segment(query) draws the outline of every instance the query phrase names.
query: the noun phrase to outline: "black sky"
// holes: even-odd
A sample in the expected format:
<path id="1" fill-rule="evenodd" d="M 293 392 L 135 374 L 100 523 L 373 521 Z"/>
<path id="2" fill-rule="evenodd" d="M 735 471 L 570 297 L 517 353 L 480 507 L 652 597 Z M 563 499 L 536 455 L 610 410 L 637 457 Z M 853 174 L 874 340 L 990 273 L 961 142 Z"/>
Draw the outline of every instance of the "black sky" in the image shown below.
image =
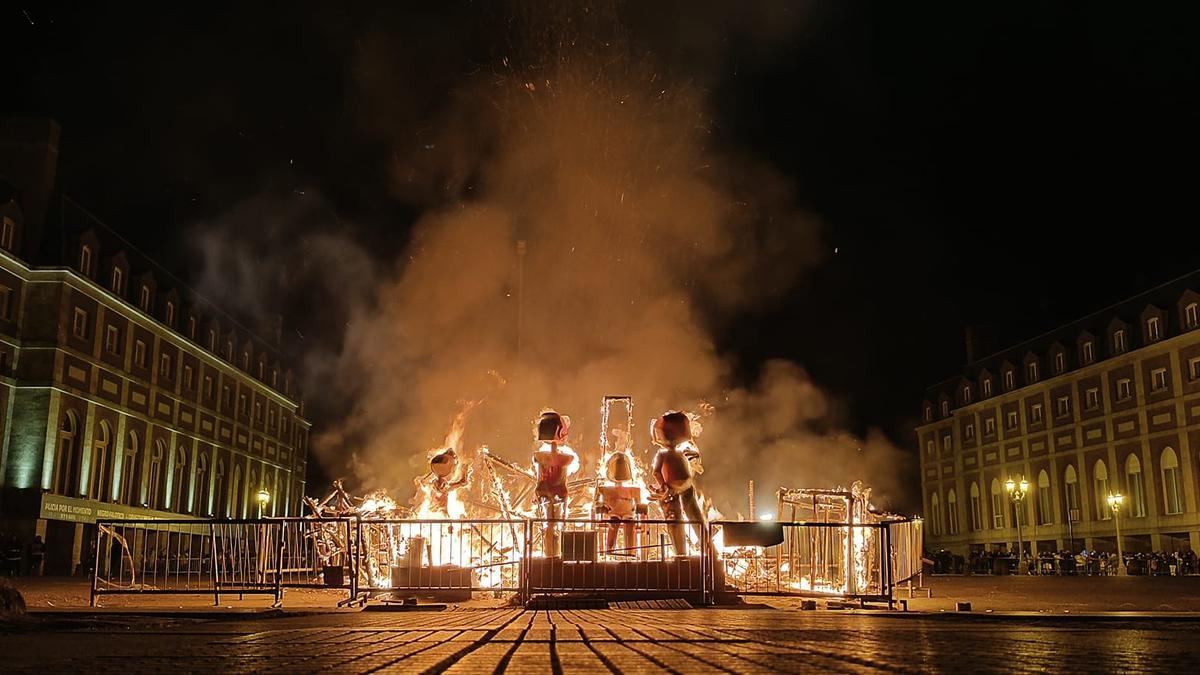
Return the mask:
<path id="1" fill-rule="evenodd" d="M 709 92 L 718 144 L 765 160 L 794 182 L 800 203 L 826 221 L 826 260 L 787 297 L 722 330 L 719 339 L 747 374 L 768 356 L 795 360 L 845 403 L 847 423 L 857 431 L 876 424 L 907 448 L 924 386 L 955 374 L 963 362 L 963 326 L 978 325 L 997 349 L 1200 266 L 1196 245 L 1200 32 L 1194 11 L 1183 4 L 919 3 L 750 3 L 742 9 L 675 3 L 628 5 L 624 13 L 637 47 Z M 400 250 L 418 206 L 391 189 L 386 165 L 396 141 L 380 136 L 379 115 L 400 115 L 397 128 L 412 129 L 436 114 L 464 77 L 504 51 L 497 38 L 507 10 L 498 3 L 448 2 L 417 9 L 297 3 L 259 7 L 170 4 L 146 8 L 40 4 L 6 9 L 0 16 L 8 70 L 2 114 L 53 116 L 63 125 L 59 186 L 170 266 L 195 268 L 179 233 L 264 190 L 322 195 L 339 224 L 388 253 Z M 383 26 L 400 47 L 382 62 L 362 62 Z M 360 85 L 373 77 L 396 84 L 394 97 L 375 100 Z M 313 316 L 298 312 L 284 320 L 308 329 Z"/>

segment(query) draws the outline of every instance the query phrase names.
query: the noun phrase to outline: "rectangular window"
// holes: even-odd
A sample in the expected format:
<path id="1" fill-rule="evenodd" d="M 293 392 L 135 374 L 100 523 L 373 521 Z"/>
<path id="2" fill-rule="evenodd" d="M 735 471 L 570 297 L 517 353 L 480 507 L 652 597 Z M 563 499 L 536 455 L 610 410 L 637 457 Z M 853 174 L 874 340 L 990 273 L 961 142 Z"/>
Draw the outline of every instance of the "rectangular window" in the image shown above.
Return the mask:
<path id="1" fill-rule="evenodd" d="M 928 440 L 926 445 L 927 455 L 930 456 L 935 456 L 935 444 L 933 440 Z"/>
<path id="2" fill-rule="evenodd" d="M 275 426 L 275 417 L 276 417 L 274 409 L 268 411 L 268 430 L 274 430 Z"/>
<path id="3" fill-rule="evenodd" d="M 1069 397 L 1064 396 L 1058 398 L 1056 402 L 1056 413 L 1059 418 L 1065 417 L 1070 414 L 1070 406 Z"/>
<path id="4" fill-rule="evenodd" d="M 1027 365 L 1027 378 L 1030 383 L 1033 383 L 1038 381 L 1039 374 L 1038 365 L 1036 362 L 1032 362 Z"/>
<path id="5" fill-rule="evenodd" d="M 1041 422 L 1043 418 L 1043 411 L 1041 403 L 1037 403 L 1032 405 L 1030 410 L 1031 416 L 1031 422 L 1036 423 Z"/>
<path id="6" fill-rule="evenodd" d="M 1152 391 L 1164 391 L 1167 387 L 1167 376 L 1165 367 L 1152 370 L 1151 375 L 1151 385 Z"/>
<path id="7" fill-rule="evenodd" d="M 1060 352 L 1055 354 L 1054 360 L 1055 366 L 1055 370 L 1056 374 L 1062 374 L 1065 370 L 1065 357 L 1063 353 Z"/>
<path id="8" fill-rule="evenodd" d="M 985 419 L 985 435 L 990 436 L 995 433 L 995 420 L 992 416 Z"/>
<path id="9" fill-rule="evenodd" d="M 150 311 L 151 296 L 149 287 L 144 285 L 140 288 L 139 299 L 139 305 L 143 312 L 149 313 Z"/>
<path id="10" fill-rule="evenodd" d="M 969 440 L 973 440 L 975 436 L 975 428 L 974 424 L 967 424 L 965 428 L 965 437 Z"/>
<path id="11" fill-rule="evenodd" d="M 14 249 L 16 224 L 14 220 L 7 216 L 4 216 L 0 228 L 0 247 L 11 252 Z"/>
<path id="12" fill-rule="evenodd" d="M 231 388 L 228 384 L 223 387 L 223 393 L 222 397 L 223 403 L 223 407 L 227 409 L 232 403 L 232 395 Z"/>
<path id="13" fill-rule="evenodd" d="M 992 493 L 993 525 L 994 529 L 1004 529 L 1004 505 L 1003 496 L 997 493 Z"/>
<path id="14" fill-rule="evenodd" d="M 1147 323 L 1147 333 L 1150 341 L 1155 341 L 1159 340 L 1161 336 L 1160 323 L 1159 319 L 1156 317 L 1151 317 Z"/>
<path id="15" fill-rule="evenodd" d="M 1015 410 L 1007 413 L 1006 418 L 1006 430 L 1015 430 L 1018 425 L 1018 414 Z"/>
<path id="16" fill-rule="evenodd" d="M 72 333 L 75 337 L 82 339 L 87 339 L 88 316 L 88 312 L 81 308 L 75 308 L 73 316 Z"/>
<path id="17" fill-rule="evenodd" d="M 987 397 L 991 396 L 992 392 L 991 380 L 992 379 L 988 378 L 983 380 L 982 385 L 983 396 Z"/>
<path id="18" fill-rule="evenodd" d="M 942 443 L 943 451 L 948 452 L 952 449 L 952 438 L 949 434 L 942 437 Z"/>
<path id="19" fill-rule="evenodd" d="M 1085 393 L 1085 407 L 1089 410 L 1094 410 L 1099 407 L 1098 400 L 1098 388 L 1089 388 Z"/>
<path id="20" fill-rule="evenodd" d="M 964 404 L 969 404 L 971 401 L 971 390 L 969 386 L 964 386 L 962 396 L 963 394 L 963 398 Z"/>
<path id="21" fill-rule="evenodd" d="M 1130 399 L 1132 395 L 1131 386 L 1131 380 L 1127 378 L 1122 378 L 1117 381 L 1117 399 L 1122 401 Z"/>
<path id="22" fill-rule="evenodd" d="M 133 359 L 134 363 L 139 367 L 144 368 L 147 366 L 146 359 L 146 344 L 141 340 L 136 340 L 135 345 Z"/>
<path id="23" fill-rule="evenodd" d="M 1091 364 L 1094 360 L 1094 347 L 1092 341 L 1083 342 L 1082 355 L 1082 360 L 1084 364 Z"/>
<path id="24" fill-rule="evenodd" d="M 1200 380 L 1200 357 L 1194 357 L 1188 360 L 1188 371 L 1191 380 Z"/>
<path id="25" fill-rule="evenodd" d="M 239 395 L 239 411 L 243 414 L 247 413 L 248 410 L 247 405 L 247 398 L 245 394 Z"/>
<path id="26" fill-rule="evenodd" d="M 203 394 L 206 399 L 211 399 L 213 394 L 213 378 L 209 375 L 204 375 L 204 387 Z"/>
<path id="27" fill-rule="evenodd" d="M 171 359 L 170 355 L 163 353 L 160 358 L 160 367 L 159 371 L 160 377 L 163 377 L 167 379 L 172 379 L 172 374 Z"/>
<path id="28" fill-rule="evenodd" d="M 260 421 L 262 420 L 262 405 L 260 401 L 255 401 L 254 406 L 254 419 Z"/>
<path id="29" fill-rule="evenodd" d="M 123 295 L 123 270 L 119 267 L 113 267 L 111 275 L 111 282 L 110 287 L 113 292 L 118 295 Z"/>
<path id="30" fill-rule="evenodd" d="M 1190 303 L 1185 309 L 1185 324 L 1188 329 L 1197 327 L 1200 317 L 1198 317 L 1198 307 L 1197 303 Z"/>
<path id="31" fill-rule="evenodd" d="M 11 320 L 13 312 L 13 290 L 6 286 L 0 285 L 0 319 L 7 320 Z"/>
<path id="32" fill-rule="evenodd" d="M 946 418 L 949 414 L 949 406 L 948 401 L 941 401 L 941 415 Z"/>
<path id="33" fill-rule="evenodd" d="M 1004 373 L 1004 382 L 1006 390 L 1012 390 L 1014 387 L 1014 382 L 1015 380 L 1013 371 L 1009 370 Z"/>
<path id="34" fill-rule="evenodd" d="M 185 388 L 189 390 L 193 388 L 193 370 L 191 366 L 185 364 L 183 367 L 183 384 Z"/>
<path id="35" fill-rule="evenodd" d="M 1114 332 L 1113 339 L 1114 353 L 1119 354 L 1126 352 L 1125 332 L 1123 329 L 1119 329 Z"/>
<path id="36" fill-rule="evenodd" d="M 119 329 L 115 326 L 110 325 L 106 327 L 105 344 L 105 349 L 111 354 L 115 355 L 120 353 Z"/>

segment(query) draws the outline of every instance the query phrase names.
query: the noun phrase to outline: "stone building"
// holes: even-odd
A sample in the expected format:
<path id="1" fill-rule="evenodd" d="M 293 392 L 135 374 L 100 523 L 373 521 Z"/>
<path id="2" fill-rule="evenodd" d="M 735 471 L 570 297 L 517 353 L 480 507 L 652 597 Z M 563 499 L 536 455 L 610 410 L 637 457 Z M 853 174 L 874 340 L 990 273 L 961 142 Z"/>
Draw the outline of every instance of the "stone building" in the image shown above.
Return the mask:
<path id="1" fill-rule="evenodd" d="M 281 357 L 279 320 L 255 320 L 256 329 L 210 305 L 53 187 L 59 129 L 52 121 L 7 121 L 0 123 L 0 523 L 0 532 L 17 534 L 26 545 L 37 533 L 47 542 L 46 573 L 69 573 L 86 560 L 97 517 L 257 517 L 257 493 L 264 488 L 271 495 L 264 515 L 297 515 L 303 492 L 309 429 L 294 376 Z"/>
<path id="2" fill-rule="evenodd" d="M 970 363 L 963 374 L 927 389 L 918 433 L 927 547 L 954 551 L 1016 549 L 1018 517 L 1023 548 L 1028 551 L 1116 549 L 1116 521 L 1106 499 L 1111 492 L 1126 496 L 1119 517 L 1123 548 L 1130 552 L 1200 550 L 1200 333 L 1200 272 L 1196 272 L 1018 345 Z M 1028 492 L 1018 508 L 1004 485 L 1009 478 L 1028 481 Z"/>

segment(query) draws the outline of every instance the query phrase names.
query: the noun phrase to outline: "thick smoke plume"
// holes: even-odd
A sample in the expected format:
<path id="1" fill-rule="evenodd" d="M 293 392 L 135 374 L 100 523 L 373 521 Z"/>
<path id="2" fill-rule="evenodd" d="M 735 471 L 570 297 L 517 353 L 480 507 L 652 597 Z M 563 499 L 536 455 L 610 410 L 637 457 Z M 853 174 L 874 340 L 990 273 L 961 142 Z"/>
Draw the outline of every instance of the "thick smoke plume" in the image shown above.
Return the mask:
<path id="1" fill-rule="evenodd" d="M 793 203 L 787 182 L 767 168 L 715 147 L 704 92 L 659 70 L 652 56 L 634 53 L 618 22 L 602 11 L 565 16 L 516 17 L 510 48 L 461 84 L 433 127 L 420 129 L 419 141 L 395 149 L 391 170 L 398 197 L 431 204 L 413 228 L 410 244 L 393 267 L 383 266 L 366 296 L 339 309 L 348 314 L 339 356 L 323 360 L 308 395 L 345 397 L 350 407 L 342 421 L 320 431 L 314 447 L 323 463 L 347 466 L 358 489 L 384 487 L 403 498 L 464 402 L 481 400 L 468 421 L 462 447 L 487 445 L 496 453 L 523 464 L 531 449 L 530 423 L 544 405 L 572 416 L 571 442 L 587 461 L 598 458 L 599 408 L 604 394 L 633 395 L 639 447 L 648 446 L 647 420 L 666 410 L 713 406 L 698 444 L 706 456 L 705 489 L 726 514 L 744 510 L 746 480 L 755 479 L 763 502 L 775 487 L 845 484 L 863 478 L 884 497 L 895 488 L 895 450 L 882 438 L 857 439 L 838 431 L 831 403 L 794 363 L 769 362 L 754 383 L 739 383 L 711 338 L 716 328 L 803 280 L 805 269 L 819 262 L 820 236 L 816 220 Z M 371 89 L 382 85 L 378 69 L 368 69 Z"/>

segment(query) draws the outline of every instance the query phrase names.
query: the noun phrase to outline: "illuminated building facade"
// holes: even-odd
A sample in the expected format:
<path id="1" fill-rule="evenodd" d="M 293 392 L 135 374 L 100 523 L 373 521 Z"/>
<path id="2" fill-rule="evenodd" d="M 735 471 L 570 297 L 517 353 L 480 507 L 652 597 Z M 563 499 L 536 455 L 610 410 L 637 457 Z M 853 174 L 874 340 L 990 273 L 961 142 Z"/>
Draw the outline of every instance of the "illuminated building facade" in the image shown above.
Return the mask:
<path id="1" fill-rule="evenodd" d="M 1106 499 L 1113 492 L 1126 496 L 1118 517 L 1125 552 L 1200 550 L 1200 292 L 1199 271 L 1006 350 L 970 363 L 963 375 L 929 388 L 922 406 L 922 422 L 916 430 L 920 451 L 927 548 L 955 551 L 1015 549 L 1019 530 L 1026 551 L 1081 550 L 1116 551 L 1116 521 Z M 1018 507 L 1011 498 L 1005 482 L 1027 480 L 1028 492 Z"/>
<path id="2" fill-rule="evenodd" d="M 260 322 L 257 332 L 203 301 L 68 198 L 52 191 L 58 127 L 49 121 L 4 122 L 0 154 L 4 178 L 0 190 L 0 532 L 18 534 L 26 545 L 38 533 L 46 542 L 46 573 L 70 573 L 86 560 L 97 517 L 257 517 L 257 492 L 264 488 L 271 496 L 264 515 L 296 515 L 303 493 L 309 429 L 292 372 L 281 362 L 278 320 Z"/>

